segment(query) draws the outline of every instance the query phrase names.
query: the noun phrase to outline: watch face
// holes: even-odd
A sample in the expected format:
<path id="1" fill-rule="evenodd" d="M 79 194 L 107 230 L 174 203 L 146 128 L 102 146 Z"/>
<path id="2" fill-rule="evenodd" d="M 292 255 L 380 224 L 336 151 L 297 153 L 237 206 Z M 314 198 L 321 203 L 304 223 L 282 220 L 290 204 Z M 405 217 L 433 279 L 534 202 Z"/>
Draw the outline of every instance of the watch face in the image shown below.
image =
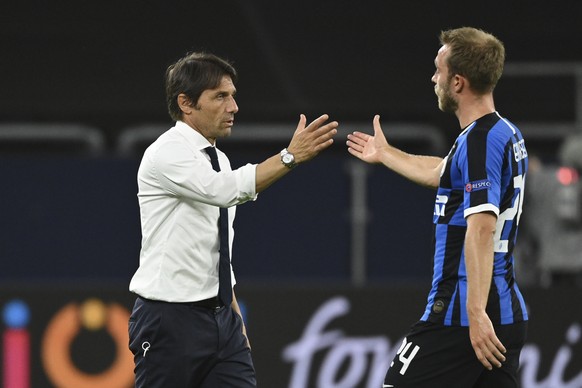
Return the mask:
<path id="1" fill-rule="evenodd" d="M 282 159 L 284 163 L 292 163 L 294 158 L 293 157 L 291 154 L 287 154 L 283 155 Z"/>

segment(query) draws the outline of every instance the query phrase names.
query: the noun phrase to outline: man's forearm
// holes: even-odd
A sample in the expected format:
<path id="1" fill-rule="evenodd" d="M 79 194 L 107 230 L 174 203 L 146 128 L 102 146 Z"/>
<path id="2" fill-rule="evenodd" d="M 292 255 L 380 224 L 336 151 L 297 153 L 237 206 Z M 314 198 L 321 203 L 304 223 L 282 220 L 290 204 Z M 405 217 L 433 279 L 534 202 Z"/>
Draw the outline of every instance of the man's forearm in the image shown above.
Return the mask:
<path id="1" fill-rule="evenodd" d="M 426 187 L 436 188 L 439 184 L 441 164 L 444 159 L 432 156 L 416 155 L 410 154 L 391 146 L 384 150 L 380 158 L 383 165 L 413 182 Z"/>
<path id="2" fill-rule="evenodd" d="M 469 319 L 485 311 L 492 279 L 493 265 L 493 235 L 495 228 L 495 216 L 487 213 L 483 213 L 470 216 L 465 241 L 465 263 L 467 275 L 467 308 Z"/>

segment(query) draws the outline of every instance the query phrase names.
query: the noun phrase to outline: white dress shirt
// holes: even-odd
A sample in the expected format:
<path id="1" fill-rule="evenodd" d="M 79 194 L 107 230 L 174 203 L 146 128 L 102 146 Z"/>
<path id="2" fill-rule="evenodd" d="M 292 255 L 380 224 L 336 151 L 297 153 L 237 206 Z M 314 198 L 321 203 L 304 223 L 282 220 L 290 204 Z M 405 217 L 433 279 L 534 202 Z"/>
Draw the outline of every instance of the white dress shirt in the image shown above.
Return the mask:
<path id="1" fill-rule="evenodd" d="M 130 290 L 147 299 L 175 302 L 189 302 L 211 298 L 218 294 L 219 231 L 218 225 L 219 207 L 229 207 L 229 244 L 232 259 L 232 245 L 234 237 L 233 223 L 237 204 L 256 199 L 255 184 L 256 165 L 248 164 L 233 171 L 226 155 L 217 149 L 221 172 L 214 171 L 205 150 L 210 144 L 201 134 L 179 120 L 176 125 L 160 136 L 145 152 L 138 171 L 138 196 L 141 216 L 142 234 L 142 243 L 139 266 L 130 283 Z M 235 280 L 231 265 L 231 277 L 234 286 Z"/>

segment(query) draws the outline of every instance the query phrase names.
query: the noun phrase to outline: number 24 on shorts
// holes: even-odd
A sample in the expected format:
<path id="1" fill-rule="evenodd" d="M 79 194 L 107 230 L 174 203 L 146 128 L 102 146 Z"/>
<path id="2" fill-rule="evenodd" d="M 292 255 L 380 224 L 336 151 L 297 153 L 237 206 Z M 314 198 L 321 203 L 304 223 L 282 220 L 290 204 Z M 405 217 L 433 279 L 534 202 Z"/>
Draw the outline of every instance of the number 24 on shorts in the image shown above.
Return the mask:
<path id="1" fill-rule="evenodd" d="M 410 364 L 420 349 L 420 347 L 416 345 L 414 347 L 408 355 L 406 355 L 410 349 L 413 344 L 411 342 L 407 342 L 407 338 L 404 338 L 403 342 L 397 352 L 398 359 L 403 365 L 399 372 L 403 376 L 410 365 Z M 390 367 L 392 367 L 394 362 L 392 362 Z"/>

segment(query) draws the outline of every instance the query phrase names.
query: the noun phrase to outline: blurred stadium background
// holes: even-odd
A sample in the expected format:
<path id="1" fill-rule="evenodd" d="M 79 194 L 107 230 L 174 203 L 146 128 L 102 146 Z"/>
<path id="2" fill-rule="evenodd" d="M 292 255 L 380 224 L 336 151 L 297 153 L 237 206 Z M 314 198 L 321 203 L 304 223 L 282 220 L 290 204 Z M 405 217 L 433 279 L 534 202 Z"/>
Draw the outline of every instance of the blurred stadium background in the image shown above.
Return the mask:
<path id="1" fill-rule="evenodd" d="M 355 129 L 370 131 L 373 114 L 380 114 L 389 139 L 409 152 L 445 155 L 458 132 L 456 118 L 439 112 L 431 81 L 440 30 L 469 25 L 495 33 L 507 46 L 507 66 L 496 91 L 496 108 L 521 128 L 532 160 L 518 251 L 518 279 L 530 304 L 532 321 L 529 347 L 525 350 L 522 387 L 582 387 L 582 185 L 579 180 L 582 162 L 582 29 L 579 20 L 582 4 L 576 1 L 512 3 L 504 2 L 361 1 L 174 1 L 131 0 L 120 2 L 6 2 L 0 5 L 0 99 L 0 175 L 3 179 L 0 206 L 0 305 L 3 309 L 2 372 L 4 388 L 131 386 L 123 365 L 123 338 L 100 319 L 133 303 L 126 286 L 138 263 L 140 240 L 136 171 L 144 148 L 172 124 L 166 112 L 162 77 L 167 66 L 188 51 L 207 50 L 232 60 L 240 73 L 237 98 L 240 109 L 231 138 L 220 143 L 234 166 L 263 160 L 286 146 L 301 112 L 312 118 L 326 112 L 341 125 L 333 147 L 265 192 L 255 202 L 238 207 L 234 258 L 239 297 L 244 301 L 260 381 L 264 387 L 374 387 L 407 326 L 418 319 L 430 280 L 430 241 L 433 192 L 414 186 L 385 170 L 350 159 L 344 147 L 345 134 Z M 308 323 L 318 319 L 339 332 L 335 342 L 313 349 L 305 348 Z M 78 329 L 67 339 L 56 319 L 69 308 L 78 313 Z M 63 343 L 61 361 L 51 362 L 51 338 Z"/>

